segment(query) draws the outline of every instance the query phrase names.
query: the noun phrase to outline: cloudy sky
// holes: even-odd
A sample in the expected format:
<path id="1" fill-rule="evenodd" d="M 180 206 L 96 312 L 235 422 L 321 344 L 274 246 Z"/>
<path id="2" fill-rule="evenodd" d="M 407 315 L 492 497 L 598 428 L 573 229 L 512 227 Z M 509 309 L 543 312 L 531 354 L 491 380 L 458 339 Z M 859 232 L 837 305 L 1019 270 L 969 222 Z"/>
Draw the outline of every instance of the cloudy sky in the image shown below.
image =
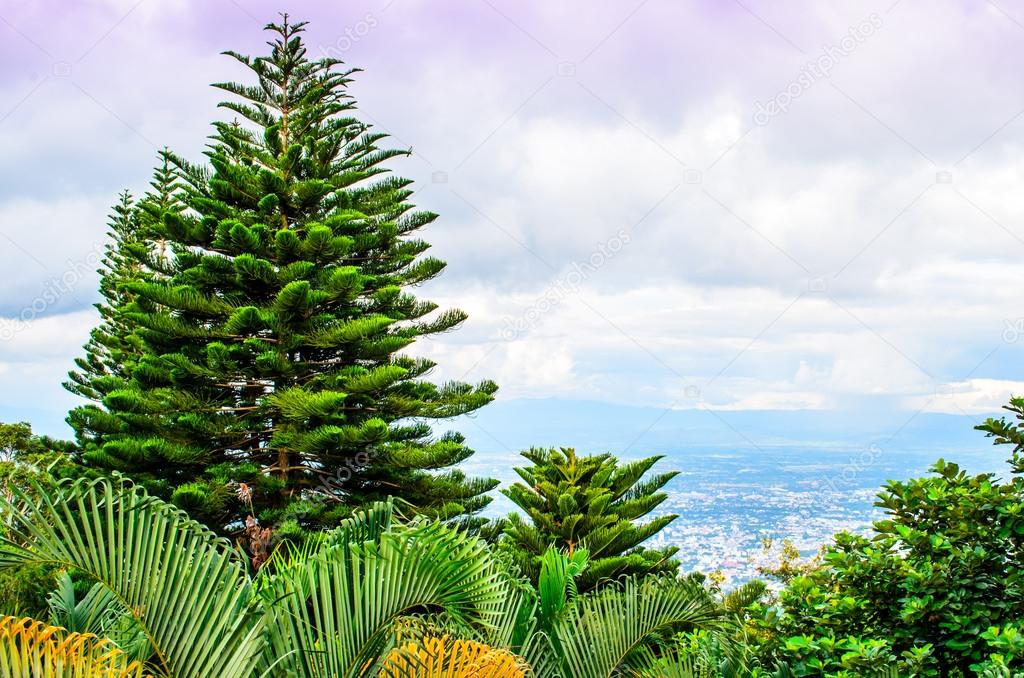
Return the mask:
<path id="1" fill-rule="evenodd" d="M 450 268 L 421 292 L 471 313 L 463 330 L 416 346 L 439 362 L 437 378 L 497 379 L 503 399 L 552 398 L 668 409 L 833 411 L 855 418 L 872 412 L 986 414 L 1023 388 L 1024 305 L 1019 298 L 1024 242 L 1024 90 L 1020 86 L 1024 9 L 1005 0 L 893 0 L 819 3 L 724 0 L 594 2 L 377 0 L 315 3 L 155 0 L 4 0 L 0 14 L 0 420 L 28 419 L 55 433 L 72 399 L 59 385 L 95 319 L 95 266 L 109 206 L 122 188 L 142 192 L 159 146 L 198 159 L 220 96 L 208 84 L 242 75 L 221 50 L 262 53 L 262 26 L 284 8 L 309 21 L 310 52 L 336 56 L 364 70 L 352 87 L 362 115 L 414 153 L 393 168 L 417 181 L 416 203 L 443 216 L 424 233 Z"/>

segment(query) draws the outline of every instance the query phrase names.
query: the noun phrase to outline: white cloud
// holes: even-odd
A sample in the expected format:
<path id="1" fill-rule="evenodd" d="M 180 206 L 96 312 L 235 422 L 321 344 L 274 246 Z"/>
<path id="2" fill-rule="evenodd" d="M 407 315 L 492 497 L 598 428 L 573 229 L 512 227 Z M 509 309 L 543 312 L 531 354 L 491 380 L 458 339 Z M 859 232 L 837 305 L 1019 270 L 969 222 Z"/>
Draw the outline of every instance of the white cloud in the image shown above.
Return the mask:
<path id="1" fill-rule="evenodd" d="M 48 362 L 58 359 L 77 356 L 82 346 L 88 338 L 89 331 L 98 321 L 98 313 L 91 309 L 65 314 L 57 314 L 45 316 L 23 323 L 0 317 L 0 331 L 2 335 L 0 342 L 0 363 L 13 363 Z M 70 368 L 70 359 L 65 368 Z"/>
<path id="2" fill-rule="evenodd" d="M 999 411 L 1002 406 L 1008 403 L 1010 397 L 1024 394 L 1024 381 L 1012 381 L 993 379 L 970 379 L 941 385 L 932 394 L 914 397 L 908 400 L 908 407 L 930 412 L 973 415 L 988 414 Z"/>
<path id="3" fill-rule="evenodd" d="M 0 202 L 0 245 L 7 261 L 8 273 L 0 282 L 0 317 L 17 317 L 34 318 L 43 312 L 87 306 L 97 297 L 98 276 L 96 270 L 102 256 L 105 237 L 106 207 L 83 196 L 49 201 L 18 198 Z"/>
<path id="4" fill-rule="evenodd" d="M 61 384 L 66 380 L 68 371 L 73 367 L 72 360 L 81 354 L 81 346 L 87 339 L 89 330 L 97 320 L 95 311 L 82 311 L 73 313 L 48 316 L 18 326 L 13 336 L 4 335 L 3 329 L 11 327 L 0 320 L 0 421 L 27 420 L 32 422 L 40 432 L 57 435 L 67 435 L 67 429 L 60 423 L 67 411 L 81 401 L 62 388 Z"/>
<path id="5" fill-rule="evenodd" d="M 742 396 L 725 406 L 713 409 L 746 411 L 753 410 L 817 410 L 828 409 L 829 401 L 825 394 L 814 392 L 803 392 L 769 391 L 760 393 L 754 393 Z"/>

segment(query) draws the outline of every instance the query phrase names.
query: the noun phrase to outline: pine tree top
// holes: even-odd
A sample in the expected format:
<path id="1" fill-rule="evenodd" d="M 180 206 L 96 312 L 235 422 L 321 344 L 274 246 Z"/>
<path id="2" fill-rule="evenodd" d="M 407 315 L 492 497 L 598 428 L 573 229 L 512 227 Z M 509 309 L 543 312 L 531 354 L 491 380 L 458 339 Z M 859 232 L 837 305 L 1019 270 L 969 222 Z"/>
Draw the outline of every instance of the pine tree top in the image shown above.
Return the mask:
<path id="1" fill-rule="evenodd" d="M 572 553 L 580 547 L 589 550 L 591 562 L 581 579 L 581 589 L 595 588 L 599 582 L 626 574 L 641 574 L 676 571 L 679 563 L 672 558 L 678 548 L 655 550 L 642 547 L 645 541 L 659 532 L 678 516 L 663 515 L 641 522 L 668 498 L 663 487 L 679 473 L 675 472 L 658 473 L 643 478 L 662 457 L 657 456 L 621 463 L 612 454 L 580 455 L 572 448 L 551 449 L 533 448 L 521 454 L 532 464 L 514 469 L 522 480 L 501 491 L 525 513 L 525 517 L 514 514 L 509 517 L 506 534 L 514 548 L 514 555 L 523 571 L 535 579 L 538 575 L 541 558 L 550 546 Z"/>

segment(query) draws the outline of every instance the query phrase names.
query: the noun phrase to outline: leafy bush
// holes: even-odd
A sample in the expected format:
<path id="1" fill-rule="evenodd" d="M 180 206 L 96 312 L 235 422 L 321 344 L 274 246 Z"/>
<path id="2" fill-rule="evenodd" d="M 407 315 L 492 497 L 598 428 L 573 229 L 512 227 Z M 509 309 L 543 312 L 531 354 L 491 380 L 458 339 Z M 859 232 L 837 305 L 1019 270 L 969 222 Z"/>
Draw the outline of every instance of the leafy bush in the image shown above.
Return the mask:
<path id="1" fill-rule="evenodd" d="M 1008 408 L 1019 416 L 1017 425 L 991 419 L 980 427 L 1001 444 L 1014 444 L 1010 477 L 1002 480 L 992 473 L 969 475 L 956 464 L 938 460 L 927 477 L 886 484 L 876 503 L 886 513 L 868 536 L 840 533 L 824 551 L 818 567 L 791 576 L 775 601 L 755 604 L 760 657 L 765 666 L 775 662 L 793 667 L 795 675 L 843 675 L 897 662 L 908 676 L 1016 675 L 1011 671 L 1024 667 L 1018 623 L 1024 618 L 1024 469 L 1021 458 L 1024 400 L 1015 399 Z"/>

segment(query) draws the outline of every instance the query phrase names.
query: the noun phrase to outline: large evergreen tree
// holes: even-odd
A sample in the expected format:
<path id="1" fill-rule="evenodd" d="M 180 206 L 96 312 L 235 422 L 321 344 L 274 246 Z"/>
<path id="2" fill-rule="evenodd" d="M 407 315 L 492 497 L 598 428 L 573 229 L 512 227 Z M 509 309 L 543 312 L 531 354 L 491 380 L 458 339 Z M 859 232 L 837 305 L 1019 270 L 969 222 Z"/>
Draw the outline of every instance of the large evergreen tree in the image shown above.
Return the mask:
<path id="1" fill-rule="evenodd" d="M 436 304 L 415 298 L 408 289 L 436 277 L 446 264 L 423 254 L 429 245 L 413 235 L 437 215 L 411 209 L 409 180 L 386 175 L 385 162 L 408 151 L 377 147 L 384 136 L 352 116 L 355 105 L 346 89 L 355 71 L 330 58 L 310 60 L 300 38 L 304 24 L 289 24 L 287 18 L 266 28 L 274 34 L 269 57 L 252 58 L 227 52 L 253 75 L 254 84 L 215 84 L 236 98 L 221 104 L 238 118 L 216 123 L 206 152 L 208 167 L 166 155 L 173 168 L 173 195 L 140 201 L 144 238 L 123 247 L 140 270 L 116 282 L 119 331 L 139 336 L 142 355 L 125 365 L 125 383 L 109 391 L 77 391 L 99 401 L 71 413 L 89 465 L 122 471 L 221 531 L 236 529 L 250 509 L 263 524 L 276 524 L 282 534 L 332 524 L 355 507 L 393 494 L 408 502 L 414 511 L 464 521 L 485 506 L 496 481 L 467 478 L 452 466 L 473 454 L 457 432 L 434 437 L 427 422 L 473 411 L 492 400 L 496 384 L 432 383 L 424 378 L 435 364 L 402 353 L 416 338 L 451 330 L 467 317 L 459 310 L 436 312 Z"/>

